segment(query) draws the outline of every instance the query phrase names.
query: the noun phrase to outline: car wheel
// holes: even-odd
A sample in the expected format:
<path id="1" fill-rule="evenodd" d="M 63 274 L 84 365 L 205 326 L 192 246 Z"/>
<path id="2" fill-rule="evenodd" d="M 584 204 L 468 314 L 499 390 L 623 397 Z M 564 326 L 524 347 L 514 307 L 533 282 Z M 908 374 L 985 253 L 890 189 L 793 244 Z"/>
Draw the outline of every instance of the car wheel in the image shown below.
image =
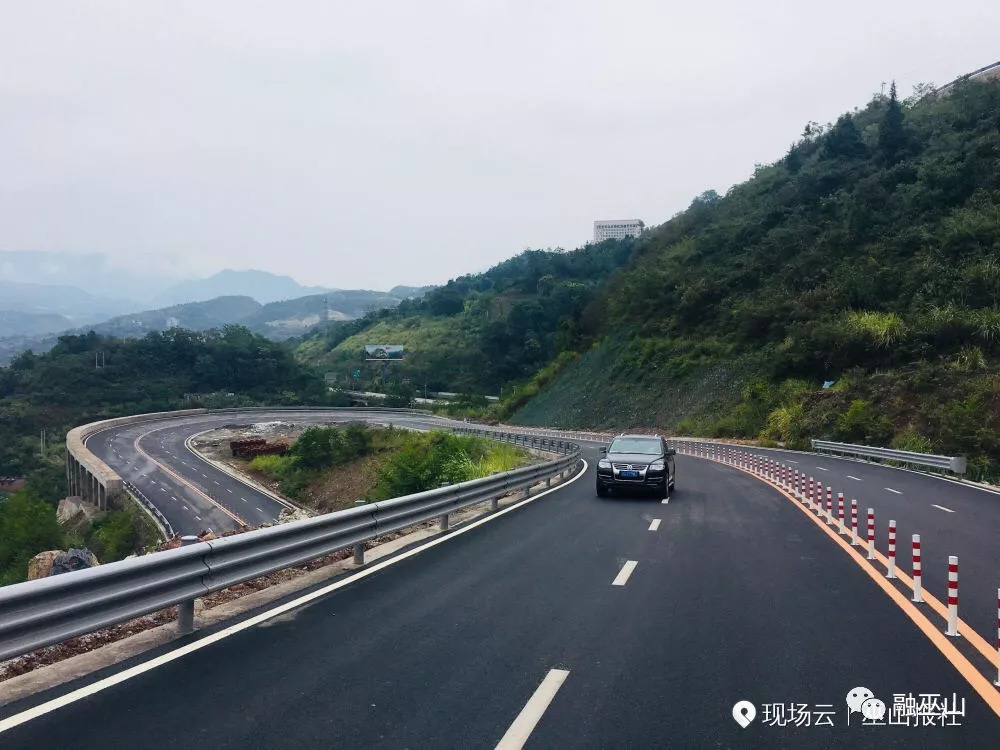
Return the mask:
<path id="1" fill-rule="evenodd" d="M 598 482 L 596 485 L 596 493 L 598 497 L 608 497 L 608 489 L 602 484 Z"/>

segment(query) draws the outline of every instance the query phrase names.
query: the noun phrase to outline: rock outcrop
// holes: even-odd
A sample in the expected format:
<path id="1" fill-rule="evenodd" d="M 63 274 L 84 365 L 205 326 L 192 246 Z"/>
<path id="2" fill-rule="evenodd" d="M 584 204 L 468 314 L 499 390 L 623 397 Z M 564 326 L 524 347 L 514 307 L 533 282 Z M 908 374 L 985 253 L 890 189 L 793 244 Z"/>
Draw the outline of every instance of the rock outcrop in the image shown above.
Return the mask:
<path id="1" fill-rule="evenodd" d="M 57 550 L 44 551 L 37 554 L 29 561 L 28 570 L 28 580 L 34 580 L 73 571 L 94 567 L 100 564 L 94 553 L 87 549 L 71 549 L 67 551 Z"/>
<path id="2" fill-rule="evenodd" d="M 57 511 L 57 520 L 62 524 L 75 520 L 81 515 L 88 520 L 94 516 L 98 511 L 96 505 L 76 496 L 67 497 L 60 501 Z"/>
<path id="3" fill-rule="evenodd" d="M 62 550 L 51 550 L 41 552 L 32 557 L 28 565 L 28 580 L 34 580 L 47 577 L 50 575 L 54 562 L 59 555 L 64 553 Z"/>

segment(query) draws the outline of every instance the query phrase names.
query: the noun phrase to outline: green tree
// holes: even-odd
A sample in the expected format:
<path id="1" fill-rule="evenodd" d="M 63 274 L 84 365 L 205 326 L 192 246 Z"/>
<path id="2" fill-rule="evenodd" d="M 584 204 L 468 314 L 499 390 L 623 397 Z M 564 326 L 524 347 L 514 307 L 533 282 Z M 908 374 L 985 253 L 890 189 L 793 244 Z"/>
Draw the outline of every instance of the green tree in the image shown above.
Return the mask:
<path id="1" fill-rule="evenodd" d="M 822 153 L 827 158 L 855 158 L 864 156 L 867 150 L 852 116 L 844 114 L 840 116 L 835 124 L 825 138 Z"/>
<path id="2" fill-rule="evenodd" d="M 332 428 L 314 426 L 305 430 L 296 441 L 291 449 L 291 453 L 299 465 L 311 469 L 318 469 L 332 465 L 334 461 L 334 442 L 335 432 Z"/>
<path id="3" fill-rule="evenodd" d="M 906 136 L 903 124 L 903 112 L 897 97 L 897 93 L 895 81 L 893 81 L 890 88 L 890 93 L 885 113 L 880 124 L 878 138 L 878 147 L 885 160 L 890 163 L 895 163 L 900 157 L 906 142 Z"/>
<path id="4" fill-rule="evenodd" d="M 55 508 L 26 489 L 15 493 L 0 502 L 0 585 L 26 580 L 28 561 L 36 554 L 42 551 L 61 548 L 63 541 L 63 535 L 57 521 Z"/>

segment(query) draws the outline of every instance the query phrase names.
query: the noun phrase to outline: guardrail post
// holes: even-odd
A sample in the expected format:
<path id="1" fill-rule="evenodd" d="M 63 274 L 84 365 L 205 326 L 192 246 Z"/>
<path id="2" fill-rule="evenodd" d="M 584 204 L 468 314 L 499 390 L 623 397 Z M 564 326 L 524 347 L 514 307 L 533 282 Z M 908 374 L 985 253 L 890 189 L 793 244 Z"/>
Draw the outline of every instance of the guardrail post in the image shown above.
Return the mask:
<path id="1" fill-rule="evenodd" d="M 495 512 L 498 508 L 499 500 L 499 496 L 494 496 L 490 502 L 490 510 Z M 490 474 L 495 476 L 500 473 L 498 471 L 494 471 Z"/>
<path id="2" fill-rule="evenodd" d="M 357 566 L 363 566 L 365 563 L 365 546 L 364 542 L 359 542 L 354 545 L 353 550 L 353 563 Z M 360 499 L 355 501 L 355 506 L 365 505 L 367 501 Z"/>
<path id="3" fill-rule="evenodd" d="M 179 634 L 183 635 L 192 633 L 194 630 L 194 599 L 190 599 L 179 603 L 178 607 L 177 628 Z M 181 546 L 186 546 L 198 543 L 198 537 L 193 535 L 186 535 L 181 537 Z"/>
<path id="4" fill-rule="evenodd" d="M 449 514 L 446 512 L 439 517 L 439 531 L 447 531 L 449 528 Z M 448 482 L 442 482 L 439 487 L 446 487 L 451 484 Z"/>

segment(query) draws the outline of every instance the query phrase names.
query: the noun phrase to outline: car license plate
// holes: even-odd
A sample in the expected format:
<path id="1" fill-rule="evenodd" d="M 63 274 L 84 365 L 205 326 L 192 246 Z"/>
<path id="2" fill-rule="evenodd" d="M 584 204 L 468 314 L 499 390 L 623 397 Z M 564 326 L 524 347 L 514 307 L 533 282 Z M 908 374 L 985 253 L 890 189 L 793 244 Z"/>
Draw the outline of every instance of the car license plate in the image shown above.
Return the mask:
<path id="1" fill-rule="evenodd" d="M 620 470 L 620 477 L 628 479 L 633 479 L 638 478 L 640 474 L 638 471 L 628 470 Z"/>

